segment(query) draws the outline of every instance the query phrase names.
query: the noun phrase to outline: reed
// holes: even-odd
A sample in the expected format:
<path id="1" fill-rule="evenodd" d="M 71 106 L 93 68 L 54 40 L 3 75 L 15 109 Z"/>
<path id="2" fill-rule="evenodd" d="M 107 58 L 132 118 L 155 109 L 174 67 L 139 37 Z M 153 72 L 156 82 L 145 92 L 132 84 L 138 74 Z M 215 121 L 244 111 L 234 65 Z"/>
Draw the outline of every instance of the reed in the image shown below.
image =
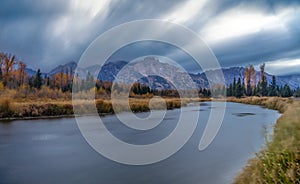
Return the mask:
<path id="1" fill-rule="evenodd" d="M 271 99 L 265 99 L 260 102 L 251 98 L 250 102 L 261 104 L 266 107 L 279 110 L 284 114 L 277 120 L 272 137 L 266 144 L 265 148 L 255 155 L 257 156 L 250 160 L 247 165 L 239 175 L 235 179 L 234 183 L 283 183 L 287 184 L 292 183 L 300 183 L 300 102 L 296 100 L 293 104 L 291 99 L 286 99 L 275 98 Z"/>

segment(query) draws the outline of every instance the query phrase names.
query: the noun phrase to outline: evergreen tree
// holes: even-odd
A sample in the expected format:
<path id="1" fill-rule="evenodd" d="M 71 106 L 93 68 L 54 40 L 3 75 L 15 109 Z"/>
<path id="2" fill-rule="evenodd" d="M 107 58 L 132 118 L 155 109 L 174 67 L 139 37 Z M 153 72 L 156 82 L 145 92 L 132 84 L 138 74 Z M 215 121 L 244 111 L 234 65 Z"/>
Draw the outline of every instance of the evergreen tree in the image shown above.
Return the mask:
<path id="1" fill-rule="evenodd" d="M 136 83 L 133 85 L 133 89 L 132 90 L 134 94 L 138 95 L 139 93 L 139 85 L 140 84 Z"/>
<path id="2" fill-rule="evenodd" d="M 278 96 L 282 97 L 283 87 L 282 86 L 278 87 L 280 86 L 277 87 L 278 95 Z"/>
<path id="3" fill-rule="evenodd" d="M 295 90 L 294 95 L 296 97 L 300 97 L 300 88 L 299 87 Z"/>
<path id="4" fill-rule="evenodd" d="M 146 94 L 150 92 L 150 88 L 148 86 L 144 85 L 141 87 L 141 92 L 142 94 Z"/>
<path id="5" fill-rule="evenodd" d="M 227 96 L 232 96 L 233 86 L 232 82 L 227 89 Z"/>
<path id="6" fill-rule="evenodd" d="M 236 96 L 236 85 L 237 87 L 236 82 L 236 78 L 234 77 L 233 85 L 232 92 L 232 96 Z"/>
<path id="7" fill-rule="evenodd" d="M 293 93 L 288 84 L 285 84 L 282 90 L 281 95 L 283 97 L 290 97 L 294 94 Z"/>
<path id="8" fill-rule="evenodd" d="M 30 87 L 31 88 L 35 87 L 34 86 L 35 77 L 33 76 L 31 76 L 28 80 L 28 84 Z"/>
<path id="9" fill-rule="evenodd" d="M 279 86 L 277 85 L 276 89 L 277 93 L 277 96 L 281 96 L 281 91 Z"/>
<path id="10" fill-rule="evenodd" d="M 272 81 L 269 87 L 269 96 L 277 96 L 278 94 L 276 80 L 276 78 L 273 74 L 272 79 Z"/>
<path id="11" fill-rule="evenodd" d="M 243 93 L 243 87 L 241 81 L 240 77 L 239 79 L 238 77 L 238 81 L 236 85 L 235 96 L 238 98 L 242 97 Z"/>
<path id="12" fill-rule="evenodd" d="M 210 97 L 211 95 L 211 91 L 208 89 L 204 88 L 202 92 L 204 97 Z"/>
<path id="13" fill-rule="evenodd" d="M 265 75 L 263 78 L 263 81 L 261 83 L 261 95 L 263 96 L 267 96 L 268 94 L 268 87 L 267 89 L 268 85 Z"/>
<path id="14" fill-rule="evenodd" d="M 245 94 L 246 92 L 246 87 L 243 83 L 241 79 L 242 89 L 242 94 Z M 252 94 L 251 93 L 251 95 L 252 95 Z"/>
<path id="15" fill-rule="evenodd" d="M 33 82 L 33 86 L 37 89 L 41 89 L 41 88 L 43 81 L 41 74 L 40 69 L 38 69 L 35 77 Z"/>

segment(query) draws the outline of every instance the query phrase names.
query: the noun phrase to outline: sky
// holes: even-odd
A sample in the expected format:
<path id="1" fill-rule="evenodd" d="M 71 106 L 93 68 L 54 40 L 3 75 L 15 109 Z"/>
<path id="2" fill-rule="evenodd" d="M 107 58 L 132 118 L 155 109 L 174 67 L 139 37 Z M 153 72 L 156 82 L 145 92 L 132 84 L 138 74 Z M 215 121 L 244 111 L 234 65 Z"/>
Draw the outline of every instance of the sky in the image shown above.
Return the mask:
<path id="1" fill-rule="evenodd" d="M 43 72 L 48 72 L 57 65 L 79 60 L 81 55 L 93 41 L 104 32 L 115 26 L 130 21 L 148 19 L 159 19 L 176 23 L 187 27 L 199 35 L 210 47 L 223 67 L 238 66 L 246 66 L 250 64 L 257 66 L 264 62 L 268 73 L 276 75 L 300 74 L 300 1 L 276 0 L 176 0 L 169 1 L 163 0 L 65 0 L 2 0 L 0 11 L 0 51 L 15 54 L 19 60 L 25 61 L 29 67 L 35 69 L 40 68 Z M 163 46 L 159 44 L 147 43 L 142 46 L 138 44 L 132 46 L 116 58 L 125 60 L 133 58 L 129 55 L 133 52 L 134 57 L 140 57 L 135 53 L 148 53 L 144 50 L 157 50 L 156 54 L 167 56 L 174 55 L 174 50 L 167 46 Z M 193 66 L 186 65 L 187 70 L 193 70 Z M 186 62 L 182 57 L 182 66 Z"/>

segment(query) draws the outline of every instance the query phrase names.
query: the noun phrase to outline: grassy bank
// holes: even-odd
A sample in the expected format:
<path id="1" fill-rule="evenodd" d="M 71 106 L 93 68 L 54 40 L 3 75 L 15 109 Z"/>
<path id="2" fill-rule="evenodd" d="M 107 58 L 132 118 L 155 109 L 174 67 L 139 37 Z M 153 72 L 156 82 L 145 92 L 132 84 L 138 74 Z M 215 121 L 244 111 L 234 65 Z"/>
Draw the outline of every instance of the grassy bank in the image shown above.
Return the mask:
<path id="1" fill-rule="evenodd" d="M 102 115 L 105 114 L 112 114 L 117 112 L 126 111 L 126 106 L 128 102 L 124 100 L 117 101 L 116 106 L 113 108 L 111 100 L 107 99 L 98 99 L 95 101 L 90 101 L 86 100 L 76 101 L 72 102 L 71 100 L 51 100 L 43 99 L 27 100 L 23 100 L 8 98 L 0 98 L 0 119 L 14 119 L 46 117 L 61 116 L 69 116 L 74 114 L 73 109 L 73 105 L 77 107 L 77 113 L 80 113 L 81 115 L 88 114 L 92 112 L 92 108 L 96 106 L 98 113 Z M 179 108 L 188 104 L 192 102 L 206 101 L 210 99 L 198 99 L 186 98 L 182 99 L 176 98 L 164 98 L 164 100 L 157 98 L 130 98 L 129 101 L 130 106 L 130 110 L 134 112 L 146 112 L 152 109 L 172 109 Z"/>
<path id="2" fill-rule="evenodd" d="M 293 99 L 289 98 L 273 97 L 256 97 L 238 98 L 228 97 L 226 100 L 229 102 L 234 102 L 247 104 L 256 105 L 262 106 L 269 109 L 277 110 L 281 113 L 284 113 L 287 109 L 289 105 L 293 103 Z"/>
<path id="3" fill-rule="evenodd" d="M 278 120 L 274 128 L 274 133 L 272 137 L 266 145 L 264 149 L 257 153 L 255 158 L 251 159 L 243 170 L 236 178 L 234 183 L 300 183 L 300 101 L 293 101 L 293 99 L 273 97 L 249 97 L 240 99 L 232 98 L 228 98 L 227 101 L 256 105 L 260 105 L 270 109 L 274 109 L 279 111 L 284 114 Z M 82 114 L 89 113 L 91 106 L 95 105 L 99 114 L 109 114 L 124 111 L 127 102 L 122 100 L 118 101 L 114 109 L 110 99 L 99 99 L 95 101 L 76 101 L 72 104 L 71 100 L 50 100 L 44 99 L 36 100 L 21 100 L 9 98 L 0 98 L 0 118 L 14 118 L 41 117 L 58 116 L 73 115 L 73 104 L 76 105 Z M 163 103 L 160 99 L 142 98 L 131 98 L 129 101 L 132 112 L 142 112 L 149 111 L 150 106 L 156 109 L 162 109 L 165 107 L 169 109 L 179 108 L 191 102 L 206 101 L 210 99 L 187 99 L 169 98 L 165 98 Z"/>
<path id="4" fill-rule="evenodd" d="M 277 98 L 255 98 L 236 99 L 227 99 L 230 101 L 257 105 L 261 105 L 268 108 L 278 110 L 284 114 L 278 119 L 274 129 L 274 133 L 271 140 L 268 141 L 264 149 L 257 153 L 255 158 L 251 159 L 241 173 L 237 177 L 234 182 L 238 184 L 243 183 L 286 183 L 284 184 L 293 183 L 300 183 L 300 102 L 298 101 L 293 102 L 291 99 Z"/>

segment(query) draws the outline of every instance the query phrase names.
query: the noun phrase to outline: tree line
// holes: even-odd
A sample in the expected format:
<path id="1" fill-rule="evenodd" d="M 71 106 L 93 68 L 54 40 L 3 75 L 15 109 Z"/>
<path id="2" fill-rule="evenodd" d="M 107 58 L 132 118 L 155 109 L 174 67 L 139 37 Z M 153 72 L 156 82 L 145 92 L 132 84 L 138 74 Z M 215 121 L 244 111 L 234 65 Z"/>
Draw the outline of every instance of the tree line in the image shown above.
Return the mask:
<path id="1" fill-rule="evenodd" d="M 265 64 L 260 65 L 260 77 L 258 83 L 257 81 L 256 72 L 252 64 L 250 66 L 245 68 L 244 79 L 238 78 L 239 79 L 234 78 L 233 82 L 229 84 L 228 88 L 227 89 L 227 96 L 233 96 L 239 98 L 243 96 L 270 96 L 289 97 L 293 96 L 298 97 L 300 97 L 300 88 L 294 90 L 293 91 L 287 83 L 283 86 L 279 86 L 277 85 L 276 76 L 273 75 L 270 84 L 268 84 L 268 83 L 265 71 Z"/>
<path id="2" fill-rule="evenodd" d="M 41 73 L 39 68 L 35 74 L 36 75 L 29 75 L 26 71 L 26 65 L 23 61 L 17 60 L 15 55 L 7 54 L 2 52 L 0 55 L 0 91 L 4 89 L 14 89 L 24 93 L 25 95 L 30 93 L 34 93 L 42 89 L 45 91 L 56 91 L 62 93 L 70 93 L 74 90 L 76 92 L 93 90 L 94 88 L 98 97 L 109 97 L 112 92 L 119 93 L 130 90 L 129 96 L 133 97 L 149 95 L 154 95 L 174 97 L 179 97 L 178 92 L 174 89 L 152 89 L 146 84 L 141 84 L 137 82 L 132 85 L 120 84 L 115 84 L 114 89 L 112 89 L 112 82 L 95 79 L 93 75 L 88 72 L 85 78 L 78 77 L 78 73 L 74 78 L 74 72 L 71 66 L 63 69 L 57 73 L 50 76 Z M 229 84 L 226 90 L 228 96 L 234 96 L 239 98 L 243 96 L 282 96 L 280 97 L 300 96 L 300 89 L 292 90 L 287 84 L 283 86 L 279 87 L 276 82 L 276 77 L 272 75 L 272 80 L 270 84 L 268 84 L 265 71 L 265 65 L 263 64 L 260 68 L 260 77 L 257 83 L 256 72 L 253 65 L 246 67 L 243 80 L 240 78 L 236 79 L 235 77 L 233 82 Z M 211 93 L 210 89 L 202 88 L 198 90 L 198 95 L 201 97 L 210 97 Z"/>
<path id="3" fill-rule="evenodd" d="M 2 52 L 0 55 L 0 91 L 3 89 L 12 89 L 17 90 L 19 94 L 22 93 L 24 94 L 18 96 L 27 97 L 28 94 L 34 94 L 42 90 L 44 96 L 54 96 L 46 92 L 56 91 L 56 97 L 58 93 L 71 93 L 74 89 L 74 92 L 87 92 L 94 88 L 96 92 L 96 96 L 100 98 L 105 97 L 109 98 L 111 93 L 121 93 L 129 90 L 129 97 L 137 97 L 141 96 L 154 95 L 172 97 L 179 97 L 179 93 L 174 89 L 152 89 L 146 84 L 142 84 L 138 82 L 131 84 L 133 85 L 121 84 L 115 84 L 114 89 L 112 89 L 113 82 L 109 81 L 104 81 L 93 78 L 95 77 L 90 73 L 88 72 L 85 78 L 79 77 L 77 73 L 75 77 L 72 67 L 61 68 L 60 72 L 51 76 L 43 74 L 39 68 L 35 74 L 36 75 L 29 75 L 26 71 L 27 65 L 22 61 L 18 61 L 15 55 L 7 54 Z M 204 97 L 209 97 L 211 94 L 210 90 L 204 88 L 199 90 L 199 96 Z"/>

